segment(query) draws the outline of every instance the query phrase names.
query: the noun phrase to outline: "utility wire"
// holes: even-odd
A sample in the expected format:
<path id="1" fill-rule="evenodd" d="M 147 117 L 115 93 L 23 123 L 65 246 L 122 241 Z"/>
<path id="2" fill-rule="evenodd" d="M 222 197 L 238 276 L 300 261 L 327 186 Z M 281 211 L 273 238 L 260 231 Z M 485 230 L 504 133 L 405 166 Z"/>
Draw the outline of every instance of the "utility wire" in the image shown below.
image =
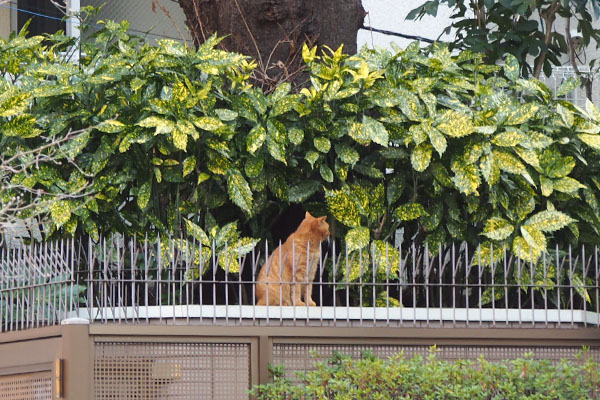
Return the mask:
<path id="1" fill-rule="evenodd" d="M 19 12 L 26 13 L 32 15 L 41 17 L 53 20 L 61 21 L 62 23 L 62 18 L 55 17 L 48 15 L 20 8 L 8 5 L 5 5 L 5 3 L 0 3 L 0 7 L 18 11 Z"/>
<path id="2" fill-rule="evenodd" d="M 381 33 L 387 35 L 396 36 L 404 38 L 413 40 L 417 40 L 429 43 L 449 43 L 444 41 L 439 40 L 435 40 L 419 36 L 390 31 L 388 30 L 379 29 L 368 26 L 363 25 L 360 29 L 368 30 L 374 32 Z"/>

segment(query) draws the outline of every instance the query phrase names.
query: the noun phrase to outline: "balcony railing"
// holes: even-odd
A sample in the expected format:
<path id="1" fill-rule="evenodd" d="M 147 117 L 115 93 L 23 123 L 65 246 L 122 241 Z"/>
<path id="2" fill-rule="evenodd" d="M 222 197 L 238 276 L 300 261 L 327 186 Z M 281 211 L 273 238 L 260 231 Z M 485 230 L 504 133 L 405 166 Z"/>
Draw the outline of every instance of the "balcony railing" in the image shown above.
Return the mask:
<path id="1" fill-rule="evenodd" d="M 44 244 L 23 245 L 16 248 L 0 250 L 0 331 L 20 330 L 61 323 L 65 319 L 82 318 L 92 323 L 148 323 L 179 324 L 355 326 L 554 326 L 559 327 L 600 326 L 600 269 L 598 263 L 598 248 L 554 249 L 542 255 L 535 264 L 523 261 L 506 249 L 480 249 L 461 244 L 451 244 L 435 249 L 415 245 L 379 248 L 373 247 L 350 253 L 331 244 L 322 246 L 317 256 L 312 293 L 316 306 L 300 305 L 256 305 L 257 274 L 272 250 L 264 242 L 245 254 L 227 246 L 205 246 L 172 238 L 138 240 L 115 235 L 95 242 L 90 239 L 73 239 Z M 280 292 L 284 286 L 277 281 L 270 281 Z M 295 285 L 301 282 L 293 280 L 282 284 Z"/>

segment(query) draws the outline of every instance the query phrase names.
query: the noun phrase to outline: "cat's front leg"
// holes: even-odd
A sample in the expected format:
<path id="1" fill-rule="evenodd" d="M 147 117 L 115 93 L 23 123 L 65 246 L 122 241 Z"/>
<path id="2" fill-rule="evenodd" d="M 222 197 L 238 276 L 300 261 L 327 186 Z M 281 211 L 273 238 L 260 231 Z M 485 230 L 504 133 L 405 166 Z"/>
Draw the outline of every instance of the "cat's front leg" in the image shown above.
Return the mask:
<path id="1" fill-rule="evenodd" d="M 295 297 L 294 305 L 299 306 L 303 306 L 306 304 L 302 300 L 303 289 L 304 285 L 300 284 L 295 284 L 294 287 L 294 299 Z"/>
<path id="2" fill-rule="evenodd" d="M 282 304 L 280 304 L 284 306 L 288 306 L 292 305 L 292 298 L 290 292 L 290 285 L 288 284 L 282 284 Z"/>
<path id="3" fill-rule="evenodd" d="M 311 282 L 308 286 L 307 284 L 307 292 L 305 292 L 305 301 L 307 300 L 309 301 L 307 301 L 310 306 L 316 306 L 316 304 L 314 300 L 312 298 L 312 291 L 313 285 Z"/>

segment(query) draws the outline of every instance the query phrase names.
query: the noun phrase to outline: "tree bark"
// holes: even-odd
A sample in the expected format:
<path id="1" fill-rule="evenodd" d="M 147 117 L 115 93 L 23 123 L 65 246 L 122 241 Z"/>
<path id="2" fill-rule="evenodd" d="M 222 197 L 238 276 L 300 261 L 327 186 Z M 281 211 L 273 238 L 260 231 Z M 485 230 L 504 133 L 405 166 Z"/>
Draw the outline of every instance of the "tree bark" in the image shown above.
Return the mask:
<path id="1" fill-rule="evenodd" d="M 306 41 L 312 45 L 326 45 L 334 49 L 344 44 L 345 53 L 356 53 L 356 37 L 358 29 L 362 26 L 365 13 L 360 0 L 178 0 L 186 16 L 186 23 L 197 46 L 215 32 L 220 36 L 229 36 L 220 43 L 226 50 L 243 53 L 255 59 L 258 64 L 257 78 L 267 90 L 280 82 L 297 80 L 301 69 L 301 54 L 302 44 Z"/>

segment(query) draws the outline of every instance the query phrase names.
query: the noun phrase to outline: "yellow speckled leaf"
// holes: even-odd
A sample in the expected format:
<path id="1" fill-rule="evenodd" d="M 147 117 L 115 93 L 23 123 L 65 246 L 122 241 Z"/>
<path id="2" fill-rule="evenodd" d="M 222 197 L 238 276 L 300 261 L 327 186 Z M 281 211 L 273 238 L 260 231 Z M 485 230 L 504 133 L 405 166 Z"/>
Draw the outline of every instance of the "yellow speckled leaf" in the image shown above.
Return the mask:
<path id="1" fill-rule="evenodd" d="M 413 202 L 411 203 L 404 204 L 400 206 L 394 211 L 394 215 L 400 219 L 404 221 L 408 221 L 416 219 L 422 216 L 428 215 L 423 206 L 418 203 Z"/>
<path id="2" fill-rule="evenodd" d="M 150 199 L 151 195 L 151 187 L 152 181 L 150 180 L 146 182 L 138 189 L 138 194 L 137 201 L 138 207 L 142 210 L 146 208 Z"/>
<path id="3" fill-rule="evenodd" d="M 439 117 L 437 128 L 446 135 L 452 137 L 460 137 L 467 136 L 474 132 L 475 128 L 473 125 L 471 117 L 463 113 L 452 110 L 447 110 Z"/>
<path id="4" fill-rule="evenodd" d="M 542 251 L 535 247 L 530 246 L 528 242 L 521 236 L 517 236 L 513 241 L 512 252 L 517 256 L 523 260 L 528 262 L 535 263 L 541 255 Z"/>
<path id="5" fill-rule="evenodd" d="M 227 183 L 228 193 L 231 200 L 235 204 L 247 214 L 251 214 L 253 199 L 252 192 L 247 182 L 239 171 L 235 169 L 230 169 L 227 173 Z"/>
<path id="6" fill-rule="evenodd" d="M 342 190 L 325 191 L 328 208 L 333 217 L 348 227 L 356 227 L 360 226 L 360 218 L 358 210 L 358 206 L 352 197 L 346 192 Z"/>
<path id="7" fill-rule="evenodd" d="M 519 125 L 524 123 L 535 117 L 536 114 L 539 109 L 539 105 L 532 103 L 525 103 L 509 113 L 505 125 Z"/>
<path id="8" fill-rule="evenodd" d="M 452 178 L 453 183 L 454 183 L 459 191 L 467 195 L 472 194 L 478 195 L 478 188 L 481 183 L 478 167 L 472 164 L 467 164 L 460 159 L 453 162 L 451 169 L 455 174 Z"/>
<path id="9" fill-rule="evenodd" d="M 358 227 L 348 231 L 345 237 L 345 241 L 347 248 L 348 252 L 350 252 L 361 249 L 365 248 L 369 244 L 370 238 L 370 232 L 368 228 L 364 227 Z"/>
<path id="10" fill-rule="evenodd" d="M 195 168 L 196 164 L 196 159 L 195 155 L 190 157 L 186 158 L 183 163 L 183 175 L 184 177 L 191 173 Z"/>
<path id="11" fill-rule="evenodd" d="M 63 225 L 68 222 L 71 216 L 71 207 L 69 202 L 64 200 L 60 200 L 62 201 L 57 201 L 52 204 L 50 208 L 52 220 L 56 224 L 57 228 Z"/>
<path id="12" fill-rule="evenodd" d="M 542 232 L 553 232 L 563 228 L 576 220 L 564 213 L 556 210 L 544 210 L 530 217 L 524 224 L 524 226 L 529 226 Z"/>
<path id="13" fill-rule="evenodd" d="M 177 148 L 185 151 L 187 147 L 187 134 L 183 132 L 177 127 L 173 129 L 172 136 L 174 146 Z"/>
<path id="14" fill-rule="evenodd" d="M 411 154 L 411 164 L 414 170 L 418 172 L 424 171 L 429 165 L 431 161 L 432 149 L 431 144 L 427 143 L 423 143 L 415 147 Z"/>
<path id="15" fill-rule="evenodd" d="M 483 235 L 484 235 L 493 240 L 503 240 L 510 236 L 514 230 L 513 225 L 507 220 L 503 218 L 497 217 L 492 217 L 487 220 L 484 229 Z"/>

